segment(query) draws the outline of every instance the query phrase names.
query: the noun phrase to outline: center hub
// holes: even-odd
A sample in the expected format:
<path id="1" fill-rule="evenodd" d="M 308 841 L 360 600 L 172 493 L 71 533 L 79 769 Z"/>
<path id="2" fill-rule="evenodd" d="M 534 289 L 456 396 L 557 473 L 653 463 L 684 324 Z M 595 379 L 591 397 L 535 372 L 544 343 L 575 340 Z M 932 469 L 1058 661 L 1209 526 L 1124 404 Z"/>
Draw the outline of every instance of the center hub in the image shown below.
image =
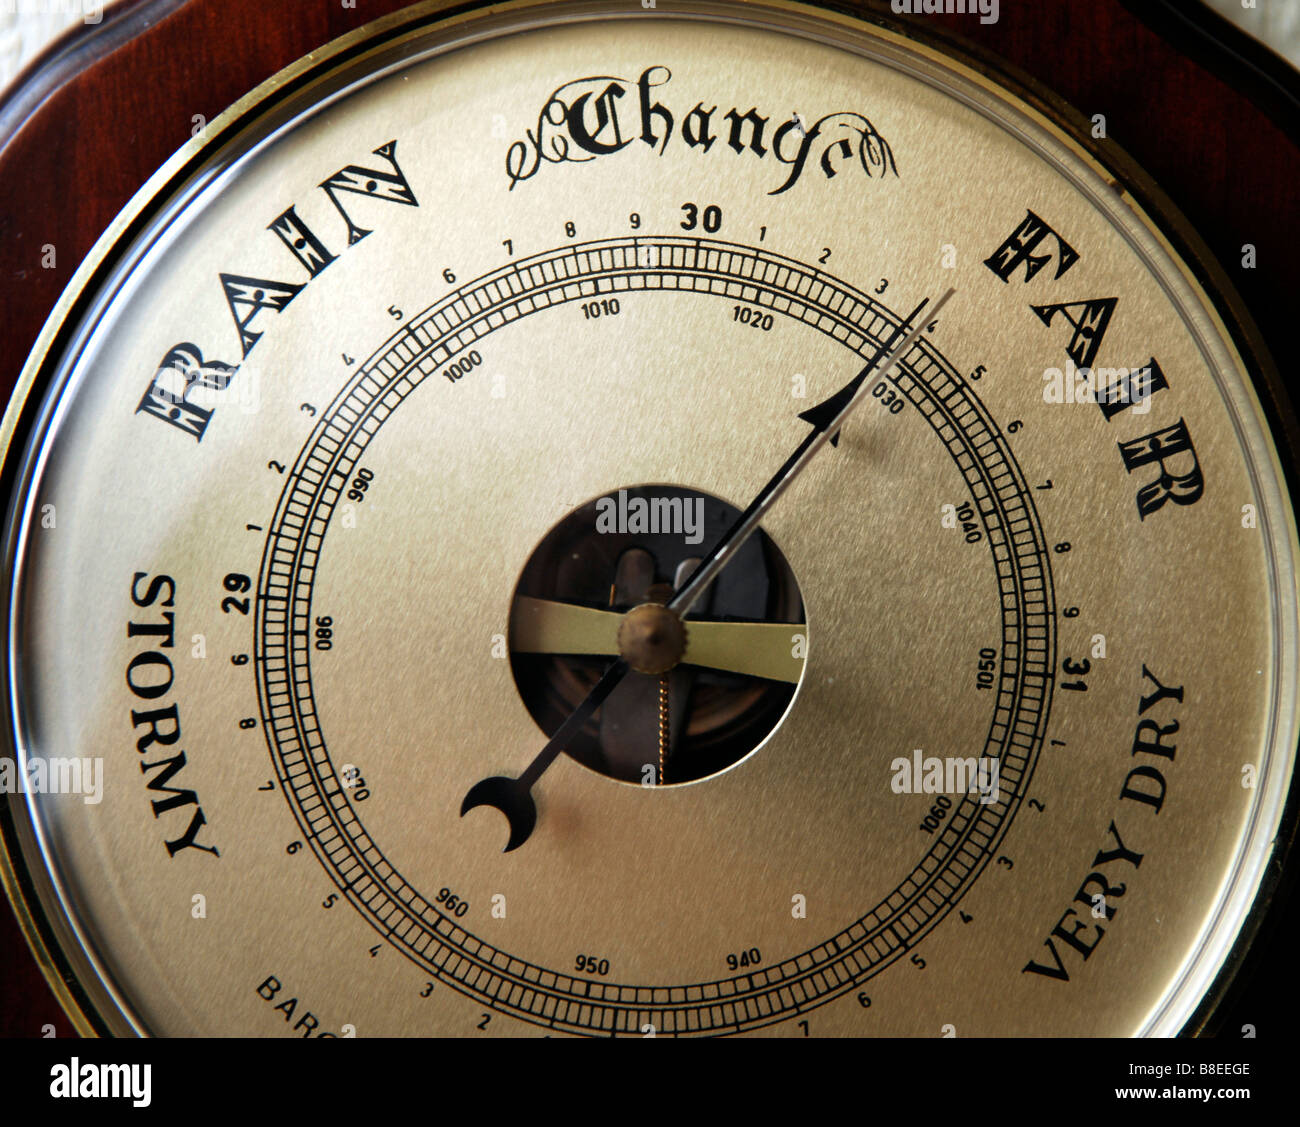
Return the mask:
<path id="1" fill-rule="evenodd" d="M 680 662 L 686 651 L 687 632 L 678 615 L 659 603 L 647 603 L 633 609 L 625 615 L 618 631 L 617 639 L 621 658 L 636 672 L 655 675 L 666 673 Z"/>

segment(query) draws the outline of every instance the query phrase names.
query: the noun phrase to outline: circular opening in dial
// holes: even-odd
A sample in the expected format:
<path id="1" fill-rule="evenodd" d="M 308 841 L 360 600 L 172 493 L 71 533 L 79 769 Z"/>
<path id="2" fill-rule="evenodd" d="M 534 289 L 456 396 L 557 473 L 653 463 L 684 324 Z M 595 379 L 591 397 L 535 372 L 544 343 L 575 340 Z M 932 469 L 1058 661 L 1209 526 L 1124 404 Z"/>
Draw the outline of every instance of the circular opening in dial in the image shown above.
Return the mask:
<path id="1" fill-rule="evenodd" d="M 770 537 L 760 529 L 743 544 L 681 621 L 660 610 L 742 514 L 739 509 L 712 495 L 665 484 L 621 488 L 580 506 L 556 524 L 535 548 L 521 574 L 512 603 L 509 650 L 515 684 L 529 713 L 548 737 L 555 733 L 617 656 L 629 661 L 631 670 L 565 751 L 592 770 L 621 781 L 657 786 L 689 783 L 722 772 L 752 752 L 782 720 L 802 674 L 808 639 L 803 599 L 791 567 Z"/>

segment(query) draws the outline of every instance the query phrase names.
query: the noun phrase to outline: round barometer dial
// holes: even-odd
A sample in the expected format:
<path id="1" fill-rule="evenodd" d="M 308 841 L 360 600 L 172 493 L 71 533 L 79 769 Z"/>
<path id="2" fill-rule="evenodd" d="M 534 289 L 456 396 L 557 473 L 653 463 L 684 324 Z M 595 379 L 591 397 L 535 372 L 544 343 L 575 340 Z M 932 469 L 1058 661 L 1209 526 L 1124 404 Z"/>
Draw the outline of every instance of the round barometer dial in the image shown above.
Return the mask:
<path id="1" fill-rule="evenodd" d="M 625 5 L 522 2 L 463 14 L 418 6 L 292 68 L 215 123 L 147 186 L 102 244 L 47 329 L 5 426 L 16 479 L 6 541 L 10 879 L 82 1028 L 167 1035 L 830 1035 L 1169 1034 L 1193 1021 L 1252 915 L 1281 818 L 1296 745 L 1296 531 L 1281 468 L 1232 324 L 1153 216 L 1054 119 L 913 34 L 789 3 Z"/>

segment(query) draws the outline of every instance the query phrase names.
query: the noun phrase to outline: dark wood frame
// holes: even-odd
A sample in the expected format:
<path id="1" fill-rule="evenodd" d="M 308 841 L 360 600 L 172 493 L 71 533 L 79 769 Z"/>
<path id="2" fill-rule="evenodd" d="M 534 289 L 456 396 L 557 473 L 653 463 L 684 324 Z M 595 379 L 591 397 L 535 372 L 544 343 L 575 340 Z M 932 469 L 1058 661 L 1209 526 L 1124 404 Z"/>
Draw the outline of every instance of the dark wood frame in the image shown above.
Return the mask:
<path id="1" fill-rule="evenodd" d="M 1300 218 L 1294 189 L 1300 178 L 1300 75 L 1206 8 L 1163 0 L 1002 0 L 999 23 L 986 26 L 970 15 L 897 18 L 885 1 L 821 4 L 950 41 L 985 70 L 1057 116 L 1075 120 L 1079 137 L 1108 165 L 1124 172 L 1141 204 L 1158 213 L 1182 212 L 1178 250 L 1227 305 L 1239 347 L 1253 367 L 1295 494 L 1296 419 L 1268 351 L 1284 358 L 1295 295 L 1300 294 Z M 30 65 L 0 104 L 0 380 L 6 401 L 49 312 L 98 237 L 152 173 L 188 140 L 194 114 L 210 120 L 284 66 L 344 33 L 406 5 L 404 0 L 359 0 L 355 9 L 309 0 L 153 0 L 120 0 L 98 25 L 71 32 Z M 1216 1025 L 1232 1036 L 1246 1020 L 1258 1025 L 1298 994 L 1284 942 L 1297 921 L 1294 873 L 1282 874 L 1281 855 L 1269 877 L 1269 897 L 1278 901 L 1267 919 L 1257 912 L 1250 931 L 1261 929 L 1241 975 L 1242 946 L 1191 1027 L 1201 1029 L 1217 1006 Z M 0 1035 L 39 1036 L 47 1023 L 64 1036 L 73 1032 L 31 957 L 10 912 L 0 910 L 0 955 L 7 970 L 0 996 Z M 1092 142 L 1086 120 L 1095 112 L 1106 115 L 1109 139 Z M 1246 242 L 1259 249 L 1255 270 L 1237 268 Z M 41 269 L 43 246 L 56 248 L 57 269 Z M 1297 814 L 1294 792 L 1286 824 L 1293 833 Z M 0 830 L 9 815 L 0 801 Z"/>

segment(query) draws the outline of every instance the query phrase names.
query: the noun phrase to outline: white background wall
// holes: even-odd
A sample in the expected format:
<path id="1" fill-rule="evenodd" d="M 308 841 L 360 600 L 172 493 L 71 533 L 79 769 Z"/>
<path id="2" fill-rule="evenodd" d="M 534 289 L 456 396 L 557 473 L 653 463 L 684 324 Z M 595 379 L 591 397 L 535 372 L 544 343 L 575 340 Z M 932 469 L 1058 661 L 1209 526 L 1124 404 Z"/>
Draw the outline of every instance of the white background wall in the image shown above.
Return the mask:
<path id="1" fill-rule="evenodd" d="M 1288 58 L 1294 66 L 1300 67 L 1300 0 L 1254 0 L 1251 7 L 1245 6 L 1253 0 L 1207 0 L 1212 8 L 1269 44 L 1274 50 Z"/>
<path id="2" fill-rule="evenodd" d="M 96 0 L 0 0 L 0 87 L 6 86 L 23 66 L 50 41 L 69 27 L 89 17 L 93 20 L 104 6 Z"/>

